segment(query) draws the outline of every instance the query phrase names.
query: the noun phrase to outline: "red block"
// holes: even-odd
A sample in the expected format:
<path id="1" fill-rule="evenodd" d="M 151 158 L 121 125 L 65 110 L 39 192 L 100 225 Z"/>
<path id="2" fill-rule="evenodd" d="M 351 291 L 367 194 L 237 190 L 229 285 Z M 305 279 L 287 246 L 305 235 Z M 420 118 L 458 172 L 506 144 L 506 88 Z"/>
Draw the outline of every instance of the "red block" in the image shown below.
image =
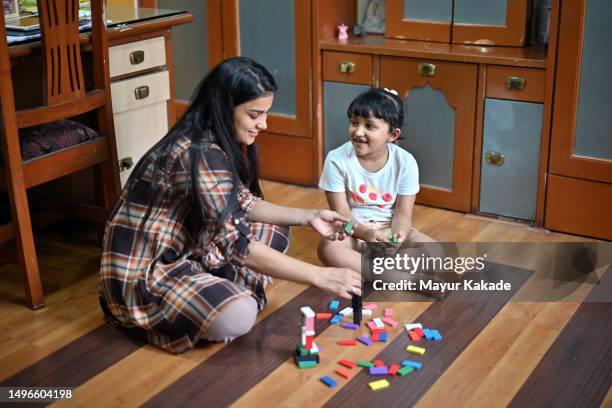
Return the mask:
<path id="1" fill-rule="evenodd" d="M 420 340 L 420 338 L 417 333 L 413 330 L 408 332 L 408 335 L 411 340 L 411 341 L 416 342 Z"/>
<path id="2" fill-rule="evenodd" d="M 419 340 L 424 337 L 424 333 L 422 329 L 420 328 L 416 328 L 412 330 L 419 336 Z"/>
<path id="3" fill-rule="evenodd" d="M 338 343 L 339 345 L 344 346 L 354 346 L 358 343 L 355 342 L 357 341 L 353 339 L 347 339 L 343 340 L 340 340 Z"/>
<path id="4" fill-rule="evenodd" d="M 376 342 L 380 341 L 379 333 L 381 332 L 377 331 L 371 334 L 371 340 Z"/>
<path id="5" fill-rule="evenodd" d="M 354 374 L 354 373 L 343 368 L 337 368 L 335 371 L 337 374 L 347 379 L 351 379 Z"/>
<path id="6" fill-rule="evenodd" d="M 332 313 L 316 313 L 316 319 L 323 320 L 328 320 L 332 318 Z"/>
<path id="7" fill-rule="evenodd" d="M 306 338 L 306 344 L 304 346 L 307 350 L 311 350 L 312 349 L 313 337 L 315 336 L 305 336 Z"/>
<path id="8" fill-rule="evenodd" d="M 350 369 L 354 368 L 356 367 L 356 363 L 347 359 L 343 359 L 338 362 L 338 363 Z"/>
<path id="9" fill-rule="evenodd" d="M 388 370 L 389 375 L 396 375 L 397 371 L 401 368 L 401 366 L 397 364 L 392 364 Z"/>
<path id="10" fill-rule="evenodd" d="M 375 359 L 374 364 L 377 367 L 381 367 L 385 365 L 383 361 L 381 360 L 376 360 Z"/>

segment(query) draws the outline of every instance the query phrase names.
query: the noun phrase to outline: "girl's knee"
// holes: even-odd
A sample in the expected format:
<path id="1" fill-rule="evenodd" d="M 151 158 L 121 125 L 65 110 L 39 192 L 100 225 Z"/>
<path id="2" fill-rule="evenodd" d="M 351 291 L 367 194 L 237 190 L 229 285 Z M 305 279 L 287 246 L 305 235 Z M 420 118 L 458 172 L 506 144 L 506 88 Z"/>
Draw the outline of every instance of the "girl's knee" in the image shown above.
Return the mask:
<path id="1" fill-rule="evenodd" d="M 258 310 L 257 301 L 251 296 L 238 298 L 232 301 L 222 309 L 222 310 L 214 319 L 209 326 L 207 331 L 203 334 L 202 338 L 211 341 L 230 341 L 237 337 L 247 334 L 251 330 L 255 323 Z"/>

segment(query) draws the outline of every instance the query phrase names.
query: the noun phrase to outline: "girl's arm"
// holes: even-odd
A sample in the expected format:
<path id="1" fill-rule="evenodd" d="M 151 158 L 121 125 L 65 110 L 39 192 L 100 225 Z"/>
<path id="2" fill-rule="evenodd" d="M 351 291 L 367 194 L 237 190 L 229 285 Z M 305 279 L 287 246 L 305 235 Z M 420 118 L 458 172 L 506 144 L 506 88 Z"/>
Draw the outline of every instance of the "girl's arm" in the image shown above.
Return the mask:
<path id="1" fill-rule="evenodd" d="M 412 214 L 415 201 L 417 195 L 398 195 L 392 220 L 392 230 L 393 234 L 397 234 L 398 241 L 401 242 L 407 237 L 412 226 Z"/>
<path id="2" fill-rule="evenodd" d="M 353 294 L 361 295 L 361 277 L 359 273 L 347 268 L 320 267 L 296 259 L 274 250 L 253 239 L 249 245 L 249 255 L 244 262 L 246 266 L 260 273 L 281 279 L 316 286 L 331 293 L 347 299 L 351 298 Z"/>

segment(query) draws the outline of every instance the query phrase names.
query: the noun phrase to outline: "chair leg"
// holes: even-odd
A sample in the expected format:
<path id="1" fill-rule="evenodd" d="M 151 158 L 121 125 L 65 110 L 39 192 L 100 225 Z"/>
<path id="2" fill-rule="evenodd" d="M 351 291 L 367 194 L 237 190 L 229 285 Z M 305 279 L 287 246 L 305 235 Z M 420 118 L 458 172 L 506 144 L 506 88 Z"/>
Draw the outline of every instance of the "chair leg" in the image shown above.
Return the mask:
<path id="1" fill-rule="evenodd" d="M 21 182 L 13 182 L 10 188 L 10 200 L 16 239 L 20 264 L 24 272 L 26 301 L 31 309 L 38 309 L 44 307 L 44 298 L 33 236 L 26 190 Z"/>

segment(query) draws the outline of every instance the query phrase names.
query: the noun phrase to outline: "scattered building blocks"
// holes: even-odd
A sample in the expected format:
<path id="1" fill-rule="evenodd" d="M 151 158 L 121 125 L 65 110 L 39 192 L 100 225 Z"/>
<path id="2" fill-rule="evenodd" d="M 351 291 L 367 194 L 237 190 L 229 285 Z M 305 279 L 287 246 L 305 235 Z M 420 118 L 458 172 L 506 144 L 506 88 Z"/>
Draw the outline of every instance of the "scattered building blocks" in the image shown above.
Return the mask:
<path id="1" fill-rule="evenodd" d="M 329 309 L 332 311 L 336 311 L 339 307 L 340 302 L 337 300 L 333 300 L 330 302 Z"/>
<path id="2" fill-rule="evenodd" d="M 395 327 L 398 325 L 398 322 L 389 317 L 384 317 L 380 320 L 386 324 L 394 328 Z"/>
<path id="3" fill-rule="evenodd" d="M 403 376 L 409 374 L 414 371 L 414 368 L 410 366 L 404 366 L 403 368 L 399 369 L 396 373 L 396 375 Z"/>
<path id="4" fill-rule="evenodd" d="M 369 383 L 368 386 L 374 391 L 376 391 L 382 389 L 388 388 L 390 384 L 389 383 L 386 379 L 381 379 L 383 380 L 374 381 Z"/>
<path id="5" fill-rule="evenodd" d="M 389 367 L 388 372 L 389 375 L 393 375 L 395 376 L 397 372 L 401 367 L 399 364 L 394 364 Z"/>
<path id="6" fill-rule="evenodd" d="M 436 341 L 441 341 L 442 339 L 442 337 L 438 330 L 432 330 L 433 335 L 433 339 Z"/>
<path id="7" fill-rule="evenodd" d="M 372 310 L 366 309 L 362 309 L 362 316 L 372 316 Z"/>
<path id="8" fill-rule="evenodd" d="M 388 333 L 385 331 L 384 331 L 379 334 L 379 341 L 382 342 L 386 342 L 388 338 Z"/>
<path id="9" fill-rule="evenodd" d="M 346 339 L 338 341 L 338 344 L 344 346 L 354 346 L 357 344 L 356 340 L 352 339 Z"/>
<path id="10" fill-rule="evenodd" d="M 378 308 L 378 305 L 373 303 L 363 306 L 363 309 L 368 310 L 374 310 Z"/>
<path id="11" fill-rule="evenodd" d="M 371 362 L 367 361 L 358 361 L 357 364 L 360 367 L 368 368 L 376 366 Z"/>
<path id="12" fill-rule="evenodd" d="M 356 367 L 357 365 L 356 363 L 347 359 L 341 359 L 338 363 L 350 369 L 352 369 Z"/>
<path id="13" fill-rule="evenodd" d="M 328 387 L 333 388 L 337 385 L 336 381 L 332 379 L 332 378 L 328 376 L 325 376 L 320 378 L 320 381 L 327 385 Z"/>
<path id="14" fill-rule="evenodd" d="M 371 346 L 373 343 L 373 341 L 364 336 L 359 336 L 357 340 L 362 343 L 366 345 L 367 346 Z"/>
<path id="15" fill-rule="evenodd" d="M 352 298 L 353 321 L 354 324 L 356 324 L 360 325 L 362 320 L 363 310 L 362 297 L 357 295 L 353 295 Z"/>
<path id="16" fill-rule="evenodd" d="M 416 342 L 420 340 L 421 339 L 419 335 L 413 330 L 408 332 L 408 337 L 412 340 L 410 341 Z"/>
<path id="17" fill-rule="evenodd" d="M 356 330 L 360 327 L 359 326 L 358 324 L 350 323 L 344 323 L 340 326 L 346 329 Z"/>
<path id="18" fill-rule="evenodd" d="M 385 308 L 384 311 L 384 317 L 392 318 L 393 314 L 393 309 L 391 308 Z"/>
<path id="19" fill-rule="evenodd" d="M 376 367 L 378 367 L 385 366 L 384 362 L 381 360 L 376 360 L 373 362 Z"/>
<path id="20" fill-rule="evenodd" d="M 413 345 L 409 345 L 406 349 L 408 352 L 419 355 L 424 355 L 426 350 L 425 348 L 418 347 Z"/>
<path id="21" fill-rule="evenodd" d="M 420 323 L 413 323 L 409 324 L 405 324 L 405 327 L 406 331 L 410 331 L 418 328 L 421 329 L 422 329 L 422 324 Z"/>
<path id="22" fill-rule="evenodd" d="M 354 373 L 344 368 L 337 368 L 335 371 L 337 374 L 347 379 L 351 379 L 353 377 Z"/>
<path id="23" fill-rule="evenodd" d="M 316 313 L 316 314 L 315 318 L 318 320 L 322 320 L 331 319 L 333 315 L 331 314 L 333 313 Z"/>
<path id="24" fill-rule="evenodd" d="M 332 318 L 330 321 L 331 324 L 340 324 L 338 323 L 342 320 L 343 316 L 338 314 L 333 317 Z"/>
<path id="25" fill-rule="evenodd" d="M 410 366 L 414 368 L 415 370 L 419 371 L 422 367 L 422 363 L 414 361 L 409 360 L 405 360 L 402 362 L 402 366 Z"/>
<path id="26" fill-rule="evenodd" d="M 317 367 L 317 362 L 315 361 L 298 361 L 297 364 L 300 369 L 314 368 Z"/>
<path id="27" fill-rule="evenodd" d="M 340 315 L 345 316 L 352 316 L 353 312 L 353 309 L 351 307 L 347 307 L 343 309 L 339 312 Z"/>
<path id="28" fill-rule="evenodd" d="M 373 367 L 370 367 L 369 370 L 369 374 L 372 375 L 388 375 L 388 368 L 385 366 L 377 366 Z"/>
<path id="29" fill-rule="evenodd" d="M 354 225 L 352 220 L 349 220 L 344 227 L 344 231 L 346 234 L 350 234 L 352 232 Z"/>

